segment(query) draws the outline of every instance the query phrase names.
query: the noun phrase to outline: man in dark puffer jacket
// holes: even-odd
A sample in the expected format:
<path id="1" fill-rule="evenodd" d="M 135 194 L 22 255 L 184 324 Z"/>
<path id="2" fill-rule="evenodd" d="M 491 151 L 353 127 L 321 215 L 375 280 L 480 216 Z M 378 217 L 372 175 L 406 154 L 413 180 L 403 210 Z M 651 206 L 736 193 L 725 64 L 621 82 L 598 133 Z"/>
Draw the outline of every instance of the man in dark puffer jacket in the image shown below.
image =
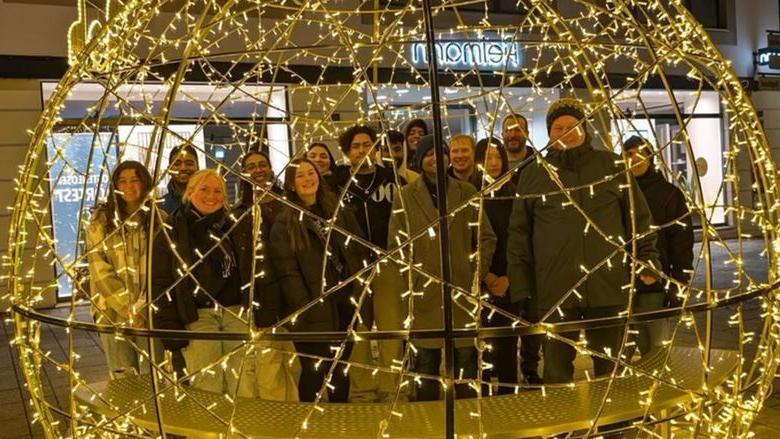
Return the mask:
<path id="1" fill-rule="evenodd" d="M 692 270 L 694 236 L 690 213 L 684 196 L 680 189 L 669 183 L 655 167 L 652 153 L 646 140 L 637 136 L 633 136 L 624 142 L 623 148 L 631 161 L 631 170 L 648 203 L 653 219 L 653 224 L 660 228 L 656 234 L 661 268 L 664 274 L 683 284 L 687 284 L 691 278 L 688 270 Z M 667 289 L 646 287 L 640 284 L 635 298 L 634 312 L 645 312 L 657 310 L 665 306 L 674 307 L 679 306 L 681 302 L 677 295 L 679 289 L 672 282 Z M 637 344 L 641 353 L 645 354 L 655 347 L 660 347 L 662 343 L 669 335 L 668 320 L 662 319 L 638 325 Z"/>
<path id="2" fill-rule="evenodd" d="M 652 219 L 644 198 L 625 168 L 621 157 L 610 152 L 592 148 L 585 127 L 586 119 L 584 106 L 579 100 L 564 98 L 553 104 L 547 113 L 547 125 L 551 141 L 550 151 L 544 158 L 537 154 L 535 163 L 530 163 L 520 177 L 509 225 L 507 255 L 510 294 L 513 301 L 521 301 L 530 296 L 547 323 L 616 316 L 627 308 L 631 276 L 637 276 L 635 283 L 653 284 L 658 275 L 647 269 L 631 274 L 631 259 L 624 259 L 623 241 L 631 254 L 634 237 L 649 230 Z M 571 382 L 574 372 L 573 361 L 577 352 L 572 345 L 549 337 L 544 346 L 544 383 Z M 623 335 L 622 330 L 611 328 L 594 328 L 586 331 L 589 349 L 602 353 L 609 349 L 612 356 L 617 356 Z M 654 236 L 650 235 L 636 242 L 638 260 L 658 267 Z M 611 373 L 615 365 L 613 361 L 593 356 L 595 375 L 601 376 Z M 578 332 L 561 334 L 576 341 Z"/>

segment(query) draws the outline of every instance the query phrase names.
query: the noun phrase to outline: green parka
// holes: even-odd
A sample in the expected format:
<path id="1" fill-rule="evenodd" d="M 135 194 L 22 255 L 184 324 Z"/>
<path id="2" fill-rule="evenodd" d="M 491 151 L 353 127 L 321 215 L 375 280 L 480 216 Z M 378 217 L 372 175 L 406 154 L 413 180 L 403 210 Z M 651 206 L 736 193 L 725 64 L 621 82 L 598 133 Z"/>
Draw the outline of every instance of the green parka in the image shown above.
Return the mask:
<path id="1" fill-rule="evenodd" d="M 546 158 L 537 155 L 535 163 L 529 165 L 520 178 L 518 184 L 518 197 L 514 202 L 509 227 L 507 256 L 511 299 L 516 302 L 530 298 L 538 310 L 552 309 L 565 294 L 574 288 L 581 298 L 573 293 L 561 304 L 561 308 L 626 306 L 628 302 L 630 277 L 631 260 L 619 251 L 610 258 L 608 263 L 601 263 L 617 248 L 599 233 L 596 228 L 619 244 L 623 238 L 629 253 L 632 248 L 630 241 L 633 236 L 631 213 L 633 208 L 636 231 L 644 233 L 653 222 L 645 200 L 634 179 L 626 170 L 621 156 L 604 150 L 596 150 L 589 143 L 577 148 L 565 150 L 551 150 Z M 637 258 L 659 267 L 654 234 L 637 241 Z M 571 200 L 561 191 L 561 186 L 569 190 Z M 555 169 L 547 170 L 543 164 L 544 160 Z M 591 219 L 592 224 L 587 226 L 586 216 Z M 555 173 L 561 185 L 553 179 Z"/>

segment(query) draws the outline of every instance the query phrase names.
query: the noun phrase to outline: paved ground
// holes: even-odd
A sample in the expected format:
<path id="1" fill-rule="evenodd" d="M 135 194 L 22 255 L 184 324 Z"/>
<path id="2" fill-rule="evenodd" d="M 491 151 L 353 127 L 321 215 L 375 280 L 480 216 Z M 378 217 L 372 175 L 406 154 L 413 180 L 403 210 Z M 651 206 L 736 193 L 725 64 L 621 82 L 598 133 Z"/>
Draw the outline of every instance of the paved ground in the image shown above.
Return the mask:
<path id="1" fill-rule="evenodd" d="M 29 399 L 21 374 L 17 351 L 7 343 L 13 338 L 13 326 L 6 318 L 0 334 L 0 438 L 20 438 L 43 437 L 40 427 L 32 424 L 32 411 L 28 403 Z M 41 343 L 44 349 L 51 352 L 56 359 L 65 360 L 71 345 L 81 355 L 78 371 L 89 381 L 104 381 L 107 377 L 103 352 L 98 339 L 93 333 L 75 332 L 70 336 L 60 327 L 43 325 Z M 67 411 L 69 388 L 67 375 L 46 364 L 43 368 L 44 388 L 49 402 L 57 408 Z M 780 438 L 780 389 L 770 398 L 755 426 L 756 438 Z M 764 247 L 763 241 L 744 241 L 743 255 L 745 270 L 758 281 L 766 280 L 766 260 L 760 255 Z M 724 324 L 735 309 L 725 309 L 715 313 L 714 347 L 727 348 L 736 348 L 736 332 Z M 726 264 L 725 252 L 718 247 L 713 247 L 713 283 L 716 288 L 726 288 L 734 285 L 733 269 Z M 757 329 L 760 325 L 759 309 L 756 302 L 745 305 L 746 326 Z M 679 334 L 681 339 L 691 343 L 697 340 L 692 332 Z M 79 319 L 89 319 L 87 308 L 79 308 L 78 313 Z M 67 315 L 68 308 L 58 308 L 50 312 L 62 316 Z M 695 285 L 704 285 L 704 274 L 699 272 L 695 280 Z M 734 251 L 738 244 L 730 241 L 729 245 Z"/>

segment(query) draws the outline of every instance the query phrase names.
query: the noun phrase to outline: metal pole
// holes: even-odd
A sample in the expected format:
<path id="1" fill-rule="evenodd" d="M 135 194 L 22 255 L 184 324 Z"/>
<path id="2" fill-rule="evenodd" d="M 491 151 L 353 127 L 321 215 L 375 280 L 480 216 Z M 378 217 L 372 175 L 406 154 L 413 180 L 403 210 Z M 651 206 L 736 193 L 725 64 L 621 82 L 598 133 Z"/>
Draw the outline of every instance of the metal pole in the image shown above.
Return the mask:
<path id="1" fill-rule="evenodd" d="M 438 80 L 438 70 L 435 46 L 435 38 L 430 0 L 423 0 L 423 11 L 425 24 L 429 82 L 430 86 L 433 123 L 434 149 L 436 158 L 438 215 L 442 285 L 444 330 L 444 377 L 446 385 L 445 392 L 445 438 L 450 439 L 455 437 L 454 426 L 454 402 L 455 398 L 454 379 L 454 350 L 452 332 L 452 319 L 451 274 L 449 244 L 449 234 L 447 220 L 447 198 L 446 175 L 444 165 L 443 131 L 440 108 L 440 102 Z"/>

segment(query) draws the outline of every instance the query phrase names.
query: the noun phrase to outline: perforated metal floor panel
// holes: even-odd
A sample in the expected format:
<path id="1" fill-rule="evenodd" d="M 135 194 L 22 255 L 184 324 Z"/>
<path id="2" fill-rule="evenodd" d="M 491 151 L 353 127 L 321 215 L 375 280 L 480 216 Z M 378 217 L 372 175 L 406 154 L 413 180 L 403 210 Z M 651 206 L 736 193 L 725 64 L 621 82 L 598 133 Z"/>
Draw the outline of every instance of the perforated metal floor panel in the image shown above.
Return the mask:
<path id="1" fill-rule="evenodd" d="M 549 434 L 588 428 L 607 393 L 608 380 L 580 382 L 570 387 L 547 388 L 545 393 L 539 390 L 523 391 L 518 394 L 456 401 L 456 432 L 460 435 L 478 435 L 477 403 L 481 404 L 484 434 L 492 438 L 513 438 Z M 229 435 L 231 417 L 234 436 L 246 436 L 262 438 L 293 438 L 310 410 L 312 404 L 246 399 L 239 399 L 235 406 L 220 395 L 188 388 L 178 402 L 172 388 L 168 388 L 161 399 L 164 424 L 167 432 L 201 438 Z M 436 438 L 444 436 L 444 402 L 416 402 L 399 404 L 393 410 L 402 416 L 390 415 L 390 404 L 321 404 L 325 411 L 315 411 L 300 437 L 315 438 L 376 438 L 383 419 L 391 418 L 387 433 L 394 438 Z M 136 425 L 153 430 L 158 430 L 149 375 L 118 379 L 102 385 L 104 402 L 92 397 L 84 390 L 77 391 L 77 397 L 94 411 L 107 416 L 129 414 Z M 638 418 L 646 412 L 640 401 L 647 400 L 647 392 L 652 386 L 652 378 L 635 374 L 626 374 L 615 379 L 609 391 L 609 400 L 596 424 L 601 425 Z M 672 376 L 680 388 L 696 391 L 703 383 L 702 356 L 697 348 L 674 348 L 671 354 L 664 380 Z M 712 351 L 711 369 L 708 380 L 710 386 L 720 384 L 736 364 L 737 354 L 732 351 Z M 660 385 L 649 412 L 656 412 L 691 400 L 693 394 L 667 385 Z M 661 370 L 666 352 L 662 350 L 639 364 L 641 370 L 649 373 Z"/>

